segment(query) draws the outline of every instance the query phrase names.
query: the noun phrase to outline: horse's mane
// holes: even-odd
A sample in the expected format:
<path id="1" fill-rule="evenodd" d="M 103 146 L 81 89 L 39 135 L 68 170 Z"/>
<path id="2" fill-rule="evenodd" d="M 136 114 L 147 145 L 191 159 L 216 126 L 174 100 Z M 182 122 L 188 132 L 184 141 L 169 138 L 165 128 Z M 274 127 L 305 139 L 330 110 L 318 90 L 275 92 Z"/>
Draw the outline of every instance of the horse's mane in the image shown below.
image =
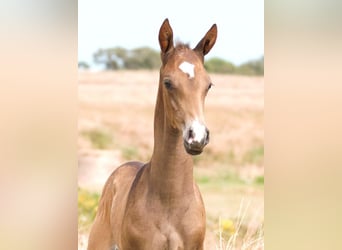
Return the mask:
<path id="1" fill-rule="evenodd" d="M 166 53 L 162 59 L 164 63 L 170 55 L 170 54 L 179 53 L 183 53 L 189 50 L 191 50 L 191 47 L 190 49 L 189 44 L 187 44 L 180 42 L 176 42 L 176 47 L 175 45 L 174 50 L 171 50 Z"/>
<path id="2" fill-rule="evenodd" d="M 177 42 L 176 45 L 175 49 L 178 50 L 185 50 L 190 49 L 189 44 L 186 44 L 181 42 Z"/>

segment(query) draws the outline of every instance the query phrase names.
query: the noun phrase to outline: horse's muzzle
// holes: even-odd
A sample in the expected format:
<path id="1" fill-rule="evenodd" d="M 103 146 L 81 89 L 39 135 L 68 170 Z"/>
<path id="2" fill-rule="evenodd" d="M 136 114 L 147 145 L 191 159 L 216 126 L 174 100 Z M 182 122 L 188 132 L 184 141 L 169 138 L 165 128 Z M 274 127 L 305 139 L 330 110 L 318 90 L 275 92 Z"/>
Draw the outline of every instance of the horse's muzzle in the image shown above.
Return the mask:
<path id="1" fill-rule="evenodd" d="M 190 125 L 186 127 L 183 133 L 184 145 L 186 152 L 192 155 L 197 155 L 201 153 L 202 153 L 204 147 L 208 144 L 209 140 L 209 131 L 204 124 L 201 123 L 196 120 L 195 121 L 190 124 Z"/>

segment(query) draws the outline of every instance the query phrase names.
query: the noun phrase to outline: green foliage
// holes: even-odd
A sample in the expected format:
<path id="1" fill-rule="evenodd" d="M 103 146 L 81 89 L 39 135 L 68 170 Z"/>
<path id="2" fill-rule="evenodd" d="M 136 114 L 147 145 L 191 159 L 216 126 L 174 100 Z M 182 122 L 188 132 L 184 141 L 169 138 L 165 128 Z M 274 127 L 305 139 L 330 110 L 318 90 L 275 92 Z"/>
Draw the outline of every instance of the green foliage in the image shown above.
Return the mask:
<path id="1" fill-rule="evenodd" d="M 236 73 L 246 75 L 264 75 L 264 57 L 261 58 L 257 60 L 253 60 L 243 64 L 238 67 L 237 66 Z"/>
<path id="2" fill-rule="evenodd" d="M 78 188 L 78 221 L 79 227 L 88 227 L 93 221 L 96 215 L 98 204 L 100 197 L 99 193 L 92 192 L 82 189 Z"/>
<path id="3" fill-rule="evenodd" d="M 93 55 L 95 63 L 102 64 L 104 64 L 106 69 L 111 70 L 118 69 L 119 67 L 118 61 L 117 60 L 116 51 L 112 49 L 100 49 Z"/>
<path id="4" fill-rule="evenodd" d="M 256 184 L 263 185 L 264 183 L 264 176 L 258 176 L 254 179 L 254 183 Z"/>
<path id="5" fill-rule="evenodd" d="M 138 149 L 134 147 L 125 147 L 121 149 L 122 153 L 122 157 L 123 156 L 125 160 L 129 161 L 132 160 L 136 160 L 138 157 L 139 156 Z"/>
<path id="6" fill-rule="evenodd" d="M 109 148 L 112 143 L 112 136 L 108 132 L 95 128 L 97 129 L 94 129 L 82 132 L 82 134 L 90 140 L 93 146 L 94 147 L 98 149 L 104 149 Z"/>
<path id="7" fill-rule="evenodd" d="M 244 180 L 243 180 L 239 177 L 237 173 L 232 172 L 227 169 L 228 170 L 222 171 L 220 171 L 216 173 L 206 174 L 195 172 L 195 177 L 196 183 L 198 183 L 200 187 L 206 186 L 215 187 L 219 187 L 227 185 L 241 185 L 245 184 Z"/>
<path id="8" fill-rule="evenodd" d="M 126 57 L 125 61 L 124 62 L 124 68 L 129 69 L 155 69 L 160 67 L 160 57 L 159 53 L 152 49 L 147 47 L 142 47 L 144 48 L 138 48 L 133 50 L 128 54 L 131 56 Z"/>
<path id="9" fill-rule="evenodd" d="M 161 64 L 160 60 L 160 56 L 158 52 L 150 48 L 146 47 L 137 48 L 132 50 L 128 50 L 121 47 L 114 47 L 116 48 L 100 49 L 94 54 L 94 61 L 99 64 L 104 64 L 107 70 L 124 69 L 155 69 L 159 68 Z"/>
<path id="10" fill-rule="evenodd" d="M 239 66 L 237 66 L 220 58 L 214 58 L 210 59 L 205 62 L 205 67 L 209 72 L 218 73 L 240 74 L 241 75 L 264 75 L 264 57 L 261 57 L 260 59 L 247 62 Z"/>
<path id="11" fill-rule="evenodd" d="M 115 47 L 113 48 L 100 49 L 93 54 L 95 63 L 102 64 L 104 65 L 105 69 L 109 70 L 126 69 L 158 69 L 161 65 L 160 55 L 158 51 L 148 47 L 142 47 L 130 50 L 120 47 Z M 208 72 L 216 73 L 229 74 L 254 75 L 264 75 L 264 57 L 262 56 L 261 58 L 256 60 L 252 60 L 241 65 L 237 66 L 232 63 L 225 60 L 217 57 L 213 58 L 207 60 L 204 65 Z"/>
<path id="12" fill-rule="evenodd" d="M 213 58 L 208 60 L 207 60 L 204 65 L 206 69 L 210 72 L 217 73 L 233 73 L 235 72 L 235 68 L 234 64 L 231 63 L 224 60 L 220 58 Z"/>
<path id="13" fill-rule="evenodd" d="M 214 151 L 209 148 L 207 148 L 205 154 L 201 154 L 193 157 L 194 163 L 196 165 L 204 164 L 205 165 L 209 163 L 227 164 L 237 164 L 237 157 L 234 152 L 233 150 L 225 151 Z"/>
<path id="14" fill-rule="evenodd" d="M 78 68 L 87 69 L 91 68 L 90 67 L 89 64 L 83 61 L 79 61 L 81 62 L 78 62 Z"/>
<path id="15" fill-rule="evenodd" d="M 211 180 L 209 176 L 198 176 L 196 179 L 196 183 L 202 184 L 206 184 L 210 182 Z"/>

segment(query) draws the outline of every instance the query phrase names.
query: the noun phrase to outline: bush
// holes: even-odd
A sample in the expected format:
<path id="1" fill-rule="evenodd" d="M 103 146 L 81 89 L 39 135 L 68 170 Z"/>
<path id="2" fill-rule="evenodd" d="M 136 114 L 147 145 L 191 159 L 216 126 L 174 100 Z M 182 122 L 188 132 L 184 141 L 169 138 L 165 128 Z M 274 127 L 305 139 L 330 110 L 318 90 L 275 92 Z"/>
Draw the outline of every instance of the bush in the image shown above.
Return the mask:
<path id="1" fill-rule="evenodd" d="M 81 62 L 78 62 L 78 68 L 81 69 L 89 69 L 90 68 L 89 64 L 83 61 L 79 61 Z"/>
<path id="2" fill-rule="evenodd" d="M 228 73 L 232 74 L 251 75 L 263 75 L 264 73 L 264 57 L 261 57 L 261 58 L 257 60 L 253 60 L 240 65 L 241 66 L 236 66 L 232 63 L 226 61 L 220 58 L 214 58 L 210 59 L 205 62 L 205 67 L 209 72 L 218 73 Z"/>
<path id="3" fill-rule="evenodd" d="M 100 49 L 93 54 L 95 63 L 103 64 L 107 70 L 126 69 L 158 69 L 161 65 L 160 55 L 158 51 L 148 47 L 142 47 L 131 50 L 126 49 L 121 47 L 116 47 L 112 48 Z M 206 60 L 204 65 L 206 69 L 210 72 L 217 73 L 230 74 L 253 75 L 264 75 L 264 59 L 263 55 L 260 59 L 254 60 L 249 61 L 239 66 L 234 65 L 234 64 L 223 59 L 217 57 Z M 79 65 L 79 66 L 85 67 L 85 65 Z"/>
<path id="4" fill-rule="evenodd" d="M 261 58 L 257 60 L 253 60 L 243 64 L 238 67 L 237 68 L 236 73 L 244 75 L 264 75 L 264 57 L 261 57 Z"/>
<path id="5" fill-rule="evenodd" d="M 138 48 L 132 50 L 128 50 L 120 47 L 114 47 L 116 48 L 100 49 L 94 54 L 94 61 L 99 64 L 104 64 L 107 70 L 124 69 L 155 69 L 159 68 L 161 64 L 160 57 L 158 52 L 148 47 L 144 47 Z"/>
<path id="6" fill-rule="evenodd" d="M 82 132 L 82 134 L 90 140 L 93 146 L 94 147 L 98 149 L 104 149 L 109 148 L 109 147 L 112 143 L 112 138 L 111 134 L 99 129 L 93 129 L 91 130 L 90 130 Z"/>
<path id="7" fill-rule="evenodd" d="M 99 198 L 100 200 L 100 195 L 97 193 L 93 193 L 83 189 L 78 188 L 78 222 L 79 226 L 84 227 L 88 227 L 92 223 L 95 218 L 98 206 Z"/>
<path id="8" fill-rule="evenodd" d="M 219 58 L 213 58 L 208 60 L 207 60 L 204 65 L 206 69 L 210 72 L 217 73 L 234 73 L 235 71 L 235 66 L 231 63 Z"/>

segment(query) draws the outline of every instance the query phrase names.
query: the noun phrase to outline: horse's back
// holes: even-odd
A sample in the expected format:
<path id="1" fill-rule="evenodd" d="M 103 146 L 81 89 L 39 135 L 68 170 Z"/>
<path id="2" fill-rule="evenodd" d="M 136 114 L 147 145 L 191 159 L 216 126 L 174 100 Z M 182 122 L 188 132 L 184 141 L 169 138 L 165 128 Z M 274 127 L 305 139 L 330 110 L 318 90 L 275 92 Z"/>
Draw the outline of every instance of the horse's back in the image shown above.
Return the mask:
<path id="1" fill-rule="evenodd" d="M 144 164 L 140 162 L 128 162 L 116 168 L 105 183 L 99 203 L 97 214 L 92 227 L 89 237 L 88 246 L 88 250 L 96 249 L 97 250 L 110 250 L 113 246 L 120 238 L 120 228 L 126 205 L 128 193 L 138 171 Z"/>

